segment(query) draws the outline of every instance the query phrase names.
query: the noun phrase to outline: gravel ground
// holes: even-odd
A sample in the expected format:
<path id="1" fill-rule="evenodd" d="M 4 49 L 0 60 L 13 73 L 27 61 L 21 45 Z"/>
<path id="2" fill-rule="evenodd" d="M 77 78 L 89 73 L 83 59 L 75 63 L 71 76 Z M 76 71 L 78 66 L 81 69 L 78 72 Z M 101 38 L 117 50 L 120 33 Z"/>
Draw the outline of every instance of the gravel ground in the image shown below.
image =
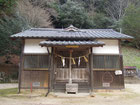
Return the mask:
<path id="1" fill-rule="evenodd" d="M 6 83 L 4 84 L 0 84 L 0 89 L 4 89 L 13 88 L 17 88 L 18 86 L 18 84 L 16 83 Z"/>
<path id="2" fill-rule="evenodd" d="M 140 105 L 140 84 L 127 84 L 125 85 L 126 89 L 123 91 L 105 92 L 98 92 L 94 94 L 94 97 L 87 96 L 83 97 L 64 97 L 62 98 L 58 97 L 54 97 L 54 96 L 50 94 L 48 97 L 44 97 L 44 95 L 40 96 L 36 95 L 38 94 L 33 93 L 19 94 L 11 95 L 7 97 L 0 97 L 0 105 Z"/>
<path id="3" fill-rule="evenodd" d="M 96 92 L 93 97 L 87 95 L 84 97 L 62 97 L 54 96 L 54 94 L 49 94 L 48 97 L 45 97 L 45 94 L 41 94 L 39 90 L 40 95 L 37 93 L 33 91 L 33 93 L 30 93 L 29 89 L 27 92 L 27 90 L 20 94 L 12 94 L 8 96 L 4 97 L 1 96 L 0 99 L 0 105 L 140 105 L 140 80 L 136 78 L 128 78 L 126 79 L 125 90 L 121 91 L 105 92 Z M 0 89 L 13 88 L 15 88 L 19 85 L 15 84 L 0 84 Z M 46 93 L 46 90 L 43 92 Z"/>

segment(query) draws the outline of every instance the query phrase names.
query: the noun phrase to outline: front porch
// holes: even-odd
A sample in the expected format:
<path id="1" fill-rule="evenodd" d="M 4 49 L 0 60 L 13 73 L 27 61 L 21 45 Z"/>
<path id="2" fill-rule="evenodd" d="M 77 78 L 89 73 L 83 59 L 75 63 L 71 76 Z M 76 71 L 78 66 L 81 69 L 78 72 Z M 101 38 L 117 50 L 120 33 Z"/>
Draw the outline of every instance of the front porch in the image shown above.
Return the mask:
<path id="1" fill-rule="evenodd" d="M 93 66 L 92 52 L 92 48 L 95 47 L 103 46 L 104 44 L 103 42 L 91 41 L 43 41 L 39 44 L 43 47 L 52 47 L 52 49 L 51 53 L 49 53 L 51 59 L 51 63 L 50 68 L 51 66 L 50 73 L 50 82 L 49 87 L 50 85 L 50 91 L 59 92 L 75 93 L 80 92 L 88 92 L 88 93 L 92 90 L 93 82 L 92 80 L 93 76 L 92 70 Z"/>
<path id="2" fill-rule="evenodd" d="M 91 88 L 91 82 L 90 84 L 91 76 L 90 58 L 91 52 L 91 48 L 86 46 L 84 47 L 72 48 L 68 48 L 64 46 L 62 47 L 54 47 L 53 54 L 54 57 L 52 75 L 52 91 L 59 92 L 66 92 L 66 84 L 77 84 L 78 86 L 78 92 L 89 92 L 89 91 Z"/>

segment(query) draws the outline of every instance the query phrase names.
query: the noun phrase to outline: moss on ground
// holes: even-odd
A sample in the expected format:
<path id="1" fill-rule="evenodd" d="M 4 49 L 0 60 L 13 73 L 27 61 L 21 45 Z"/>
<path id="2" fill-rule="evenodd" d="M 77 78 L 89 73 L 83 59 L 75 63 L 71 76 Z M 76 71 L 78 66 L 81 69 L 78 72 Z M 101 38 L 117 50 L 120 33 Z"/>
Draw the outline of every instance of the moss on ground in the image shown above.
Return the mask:
<path id="1" fill-rule="evenodd" d="M 8 96 L 12 94 L 13 96 L 13 94 L 17 94 L 18 93 L 18 89 L 16 88 L 11 88 L 9 89 L 0 89 L 0 96 L 1 96 L 5 97 Z"/>

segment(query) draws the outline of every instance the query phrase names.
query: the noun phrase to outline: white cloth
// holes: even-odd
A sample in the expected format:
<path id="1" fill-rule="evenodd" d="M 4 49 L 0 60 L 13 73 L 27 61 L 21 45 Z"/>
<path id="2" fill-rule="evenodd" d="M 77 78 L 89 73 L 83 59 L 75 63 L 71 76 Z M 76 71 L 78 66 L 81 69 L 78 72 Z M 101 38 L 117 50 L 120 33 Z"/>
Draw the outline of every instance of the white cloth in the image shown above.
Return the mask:
<path id="1" fill-rule="evenodd" d="M 80 66 L 80 61 L 81 63 L 80 58 L 79 56 L 78 62 L 78 66 Z"/>
<path id="2" fill-rule="evenodd" d="M 64 68 L 65 65 L 65 58 L 62 58 L 62 62 Z"/>

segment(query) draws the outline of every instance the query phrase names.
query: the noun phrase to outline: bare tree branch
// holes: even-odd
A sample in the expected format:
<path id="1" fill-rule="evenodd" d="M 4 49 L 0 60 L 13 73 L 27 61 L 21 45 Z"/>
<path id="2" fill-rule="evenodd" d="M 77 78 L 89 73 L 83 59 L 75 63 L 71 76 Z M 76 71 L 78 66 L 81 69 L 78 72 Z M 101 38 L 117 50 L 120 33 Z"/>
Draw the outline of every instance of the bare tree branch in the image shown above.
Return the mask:
<path id="1" fill-rule="evenodd" d="M 108 2 L 106 2 L 105 7 L 105 9 L 109 16 L 110 15 L 114 21 L 118 21 L 124 16 L 125 12 L 126 9 L 131 2 L 133 0 L 108 0 Z"/>
<path id="2" fill-rule="evenodd" d="M 52 27 L 52 23 L 50 19 L 50 13 L 49 15 L 48 11 L 45 10 L 39 6 L 33 6 L 31 2 L 28 1 L 30 0 L 19 0 L 17 3 L 17 10 L 22 17 L 25 18 L 26 22 L 27 21 L 30 26 L 35 27 Z"/>

